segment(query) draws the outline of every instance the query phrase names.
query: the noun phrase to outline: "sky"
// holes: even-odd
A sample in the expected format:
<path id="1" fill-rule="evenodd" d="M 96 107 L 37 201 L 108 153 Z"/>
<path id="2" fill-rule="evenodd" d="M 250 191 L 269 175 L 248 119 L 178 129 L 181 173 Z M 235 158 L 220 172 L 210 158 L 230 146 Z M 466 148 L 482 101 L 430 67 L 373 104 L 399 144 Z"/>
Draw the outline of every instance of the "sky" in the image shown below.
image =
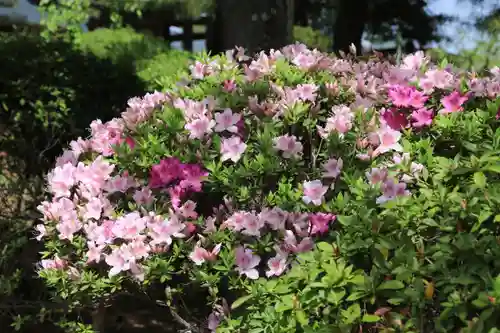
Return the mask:
<path id="1" fill-rule="evenodd" d="M 478 10 L 478 6 L 474 7 L 466 0 L 459 3 L 460 0 L 431 0 L 428 10 L 436 14 L 442 13 L 459 17 L 463 20 L 467 21 L 474 17 L 475 14 Z M 474 46 L 473 40 L 478 38 L 478 35 L 469 29 L 465 38 L 461 38 L 460 27 L 455 24 L 447 24 L 446 26 L 441 28 L 444 34 L 449 36 L 454 39 L 452 43 L 444 43 L 440 45 L 450 52 L 456 52 L 456 50 L 463 47 L 470 48 Z M 0 8 L 0 15 L 5 14 L 17 14 L 26 17 L 29 21 L 36 22 L 40 21 L 40 15 L 38 12 L 36 7 L 31 5 L 25 0 L 18 0 L 18 4 L 16 8 L 10 9 Z M 486 0 L 487 7 L 491 7 L 497 0 Z M 203 47 L 204 42 L 195 44 L 195 48 Z M 171 45 L 175 47 L 179 45 Z"/>

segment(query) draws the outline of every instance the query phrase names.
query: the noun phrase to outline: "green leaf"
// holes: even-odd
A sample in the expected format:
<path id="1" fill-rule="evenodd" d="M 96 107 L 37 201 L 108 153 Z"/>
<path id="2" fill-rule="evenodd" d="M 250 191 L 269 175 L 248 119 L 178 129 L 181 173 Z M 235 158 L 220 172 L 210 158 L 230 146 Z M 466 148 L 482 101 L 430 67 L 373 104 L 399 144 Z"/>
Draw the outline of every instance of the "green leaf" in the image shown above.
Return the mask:
<path id="1" fill-rule="evenodd" d="M 475 172 L 473 178 L 475 184 L 480 188 L 485 188 L 486 186 L 486 177 L 483 172 Z"/>
<path id="2" fill-rule="evenodd" d="M 337 219 L 342 225 L 347 226 L 348 226 L 356 222 L 356 218 L 353 216 L 337 216 Z"/>
<path id="3" fill-rule="evenodd" d="M 377 288 L 377 290 L 397 290 L 402 289 L 405 287 L 403 283 L 401 281 L 395 280 L 389 280 L 381 283 Z"/>
<path id="4" fill-rule="evenodd" d="M 254 295 L 252 294 L 250 294 L 239 298 L 232 303 L 231 308 L 233 310 L 239 307 L 247 301 L 251 299 Z"/>
<path id="5" fill-rule="evenodd" d="M 494 172 L 496 173 L 500 173 L 500 164 L 496 164 L 492 165 L 488 165 L 483 169 L 486 171 Z"/>
<path id="6" fill-rule="evenodd" d="M 333 248 L 332 244 L 325 242 L 320 242 L 318 243 L 317 244 L 317 248 L 322 252 L 329 254 L 333 254 Z"/>
<path id="7" fill-rule="evenodd" d="M 362 316 L 362 321 L 366 323 L 371 323 L 378 322 L 381 318 L 379 316 L 375 315 L 366 314 Z"/>
<path id="8" fill-rule="evenodd" d="M 309 322 L 305 313 L 302 309 L 298 309 L 295 311 L 295 315 L 297 320 L 299 324 L 303 326 L 308 325 Z"/>

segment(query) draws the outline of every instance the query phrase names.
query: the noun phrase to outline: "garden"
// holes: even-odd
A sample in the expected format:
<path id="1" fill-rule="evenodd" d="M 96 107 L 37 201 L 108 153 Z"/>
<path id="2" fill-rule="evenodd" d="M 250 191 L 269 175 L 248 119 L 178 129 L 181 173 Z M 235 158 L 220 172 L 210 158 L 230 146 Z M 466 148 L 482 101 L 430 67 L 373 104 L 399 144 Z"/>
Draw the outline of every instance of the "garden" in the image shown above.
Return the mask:
<path id="1" fill-rule="evenodd" d="M 27 332 L 215 332 L 220 333 L 395 332 L 500 332 L 500 66 L 474 72 L 420 51 L 398 57 L 376 53 L 358 57 L 355 50 L 337 55 L 321 51 L 329 43 L 316 31 L 296 27 L 296 42 L 280 49 L 248 54 L 241 48 L 213 55 L 172 50 L 163 40 L 128 28 L 106 29 L 48 38 L 28 29 L 0 34 L 0 62 L 7 69 L 0 78 L 0 184 L 2 209 L 0 215 L 0 329 Z"/>

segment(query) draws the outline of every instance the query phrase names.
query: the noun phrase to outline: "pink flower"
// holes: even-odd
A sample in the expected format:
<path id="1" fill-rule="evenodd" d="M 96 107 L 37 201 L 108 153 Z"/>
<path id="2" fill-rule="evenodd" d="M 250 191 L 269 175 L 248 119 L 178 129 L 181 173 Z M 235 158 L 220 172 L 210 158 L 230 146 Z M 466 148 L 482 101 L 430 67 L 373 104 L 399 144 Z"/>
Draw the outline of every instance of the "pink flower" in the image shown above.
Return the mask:
<path id="1" fill-rule="evenodd" d="M 321 205 L 322 200 L 328 189 L 328 187 L 323 185 L 320 180 L 312 180 L 314 181 L 303 182 L 303 188 L 304 196 L 302 197 L 303 201 L 307 204 L 312 203 L 317 206 Z"/>
<path id="2" fill-rule="evenodd" d="M 409 121 L 407 115 L 399 110 L 394 108 L 390 108 L 392 109 L 382 109 L 380 113 L 381 119 L 385 124 L 394 130 L 400 130 L 409 126 Z"/>
<path id="3" fill-rule="evenodd" d="M 152 239 L 150 243 L 152 246 L 157 245 L 163 244 L 170 245 L 173 241 L 172 237 L 180 238 L 184 238 L 185 236 L 182 232 L 185 227 L 185 225 L 180 222 L 172 211 L 170 214 L 170 219 L 166 219 L 160 222 L 155 221 L 148 224 L 148 228 L 149 230 L 148 234 Z"/>
<path id="4" fill-rule="evenodd" d="M 151 189 L 148 187 L 143 187 L 142 189 L 138 190 L 136 190 L 133 196 L 134 201 L 139 205 L 148 205 L 152 203 L 154 199 L 152 193 Z"/>
<path id="5" fill-rule="evenodd" d="M 434 88 L 445 89 L 450 88 L 454 82 L 454 78 L 452 74 L 445 70 L 437 69 L 432 69 L 434 70 L 429 70 L 425 73 L 425 77 L 419 81 L 420 87 L 426 91 L 430 91 Z"/>
<path id="6" fill-rule="evenodd" d="M 40 265 L 42 269 L 48 269 L 61 270 L 66 268 L 67 266 L 67 261 L 60 258 L 56 255 L 55 257 L 54 255 L 54 259 L 45 259 L 41 260 Z"/>
<path id="7" fill-rule="evenodd" d="M 392 129 L 388 126 L 382 126 L 376 133 L 378 136 L 379 144 L 374 152 L 375 156 L 392 150 L 397 151 L 402 151 L 402 146 L 398 142 L 401 137 L 401 133 L 398 131 Z"/>
<path id="8" fill-rule="evenodd" d="M 181 207 L 177 208 L 176 212 L 185 218 L 190 218 L 195 219 L 199 216 L 198 215 L 195 210 L 196 208 L 196 203 L 191 200 L 187 200 Z"/>
<path id="9" fill-rule="evenodd" d="M 235 254 L 236 270 L 240 275 L 244 275 L 251 279 L 258 279 L 259 275 L 258 271 L 255 267 L 259 264 L 261 259 L 258 255 L 254 255 L 252 249 L 247 249 L 241 246 L 236 249 Z"/>
<path id="10" fill-rule="evenodd" d="M 119 247 L 114 248 L 110 254 L 105 255 L 105 261 L 111 268 L 109 272 L 110 277 L 117 275 L 121 272 L 128 271 L 131 266 L 131 262 L 133 262 L 134 258 L 130 252 L 129 252 L 126 244 L 124 244 Z"/>
<path id="11" fill-rule="evenodd" d="M 371 185 L 375 185 L 379 183 L 383 182 L 387 179 L 388 173 L 387 169 L 383 168 L 373 168 L 369 171 L 371 172 L 366 172 L 366 176 Z"/>
<path id="12" fill-rule="evenodd" d="M 279 253 L 274 257 L 270 258 L 267 263 L 268 267 L 268 270 L 266 271 L 266 275 L 268 278 L 272 276 L 280 276 L 286 270 L 287 266 L 287 258 L 288 258 L 286 253 Z"/>
<path id="13" fill-rule="evenodd" d="M 108 192 L 109 193 L 120 192 L 124 193 L 129 189 L 137 186 L 138 185 L 136 181 L 126 173 L 122 174 L 124 175 L 118 175 L 111 178 L 107 180 L 105 185 L 104 186 L 104 190 Z"/>
<path id="14" fill-rule="evenodd" d="M 193 79 L 197 79 L 200 80 L 204 78 L 206 73 L 206 69 L 207 65 L 200 63 L 202 62 L 196 61 L 194 64 L 189 66 L 191 72 L 191 76 Z"/>
<path id="15" fill-rule="evenodd" d="M 61 221 L 56 225 L 56 229 L 59 231 L 59 239 L 66 239 L 72 241 L 74 234 L 81 230 L 82 224 L 78 218 L 76 211 L 73 210 L 65 214 L 61 217 Z"/>
<path id="16" fill-rule="evenodd" d="M 188 138 L 195 139 L 203 139 L 205 135 L 211 134 L 215 125 L 215 121 L 203 115 L 198 118 L 193 120 L 185 125 L 185 129 L 187 129 L 190 133 Z"/>
<path id="17" fill-rule="evenodd" d="M 222 112 L 215 113 L 215 117 L 216 125 L 214 130 L 217 132 L 230 131 L 228 132 L 237 133 L 239 128 L 235 125 L 241 120 L 241 115 L 237 113 L 233 113 L 231 109 L 227 108 Z"/>
<path id="18" fill-rule="evenodd" d="M 98 220 L 101 218 L 101 214 L 105 204 L 101 198 L 93 198 L 89 200 L 89 202 L 85 205 L 84 212 L 85 212 L 83 216 L 86 220 L 93 219 Z"/>
<path id="19" fill-rule="evenodd" d="M 260 220 L 268 225 L 274 230 L 284 230 L 286 221 L 288 217 L 287 213 L 278 207 L 274 207 L 271 209 L 265 208 L 260 212 L 258 216 Z"/>
<path id="20" fill-rule="evenodd" d="M 329 223 L 335 221 L 336 217 L 335 215 L 326 213 L 316 213 L 312 214 L 309 214 L 310 232 L 311 235 L 322 234 L 328 232 L 329 228 Z"/>
<path id="21" fill-rule="evenodd" d="M 273 139 L 274 144 L 274 148 L 283 152 L 283 158 L 290 158 L 292 157 L 299 158 L 302 152 L 303 146 L 300 141 L 297 140 L 296 136 L 291 136 L 287 134 Z"/>
<path id="22" fill-rule="evenodd" d="M 112 232 L 116 237 L 124 239 L 131 240 L 136 238 L 145 230 L 147 218 L 142 218 L 138 212 L 132 212 L 118 218 L 112 228 Z"/>
<path id="23" fill-rule="evenodd" d="M 432 124 L 433 116 L 434 116 L 432 111 L 425 108 L 422 108 L 412 112 L 411 117 L 413 121 L 412 126 L 416 128 L 425 127 L 425 126 L 429 126 Z"/>
<path id="24" fill-rule="evenodd" d="M 390 99 L 395 106 L 401 107 L 405 107 L 422 108 L 429 97 L 424 94 L 424 93 L 419 91 L 414 87 L 402 85 L 394 85 L 388 89 L 388 94 Z"/>
<path id="25" fill-rule="evenodd" d="M 315 101 L 317 96 L 318 86 L 314 84 L 300 84 L 295 88 L 296 94 L 297 92 L 298 97 L 304 101 L 308 101 L 313 102 Z"/>
<path id="26" fill-rule="evenodd" d="M 403 63 L 402 68 L 410 69 L 413 70 L 417 71 L 418 70 L 428 62 L 428 59 L 427 59 L 422 51 L 417 51 L 416 53 L 407 55 L 403 59 Z"/>
<path id="27" fill-rule="evenodd" d="M 87 264 L 90 263 L 94 262 L 99 263 L 101 260 L 102 255 L 102 251 L 105 247 L 105 245 L 98 245 L 93 241 L 89 241 L 87 242 L 88 250 L 86 254 L 87 260 Z"/>
<path id="28" fill-rule="evenodd" d="M 252 222 L 256 217 L 255 215 L 249 212 L 241 211 L 239 211 L 234 213 L 223 223 L 226 225 L 231 229 L 235 231 L 239 231 L 243 230 L 246 226 L 254 224 L 256 222 Z"/>
<path id="29" fill-rule="evenodd" d="M 197 244 L 194 249 L 189 256 L 189 257 L 197 266 L 201 265 L 206 261 L 215 261 L 220 251 L 221 247 L 222 244 L 218 244 L 210 251 L 208 251 Z"/>
<path id="30" fill-rule="evenodd" d="M 64 164 L 69 163 L 74 166 L 77 164 L 78 156 L 78 155 L 71 150 L 64 149 L 63 154 L 56 159 L 56 167 L 62 167 Z"/>
<path id="31" fill-rule="evenodd" d="M 354 116 L 350 108 L 344 105 L 332 106 L 333 115 L 327 119 L 326 124 L 324 128 L 318 126 L 318 131 L 321 137 L 325 138 L 336 131 L 340 134 L 344 134 L 348 132 L 352 127 L 352 123 Z"/>
<path id="32" fill-rule="evenodd" d="M 76 184 L 76 179 L 75 175 L 76 169 L 74 165 L 70 163 L 67 163 L 62 166 L 58 166 L 49 173 L 48 178 L 48 183 L 50 192 L 56 197 L 70 196 L 72 187 Z"/>
<path id="33" fill-rule="evenodd" d="M 264 226 L 264 221 L 260 219 L 256 216 L 250 213 L 245 215 L 245 219 L 243 221 L 243 229 L 241 232 L 246 235 L 253 236 L 260 236 L 260 231 Z"/>
<path id="34" fill-rule="evenodd" d="M 231 160 L 234 162 L 236 162 L 240 159 L 242 154 L 246 150 L 247 146 L 238 136 L 234 136 L 227 139 L 222 139 L 221 148 L 220 153 L 222 154 L 221 159 L 222 161 Z"/>
<path id="35" fill-rule="evenodd" d="M 333 158 L 331 158 L 322 166 L 325 171 L 322 176 L 325 178 L 337 178 L 340 174 L 343 166 L 343 162 L 342 158 L 337 159 Z"/>
<path id="36" fill-rule="evenodd" d="M 443 114 L 444 114 L 462 111 L 463 109 L 462 105 L 468 100 L 468 96 L 463 96 L 457 91 L 455 91 L 450 94 L 442 98 L 441 102 L 445 108 L 439 112 Z"/>
<path id="37" fill-rule="evenodd" d="M 230 92 L 234 91 L 237 87 L 237 86 L 234 80 L 225 80 L 223 83 L 223 90 L 226 92 Z"/>
<path id="38" fill-rule="evenodd" d="M 382 185 L 381 190 L 382 188 L 382 196 L 378 197 L 376 201 L 378 205 L 395 199 L 396 197 L 403 196 L 409 196 L 410 192 L 406 188 L 406 183 L 403 182 L 399 183 L 392 179 L 386 179 Z"/>
<path id="39" fill-rule="evenodd" d="M 295 253 L 300 253 L 307 252 L 313 249 L 314 244 L 311 238 L 307 237 L 303 238 L 299 243 L 294 233 L 290 230 L 286 230 L 285 233 L 284 243 L 283 246 L 286 251 L 289 251 Z"/>

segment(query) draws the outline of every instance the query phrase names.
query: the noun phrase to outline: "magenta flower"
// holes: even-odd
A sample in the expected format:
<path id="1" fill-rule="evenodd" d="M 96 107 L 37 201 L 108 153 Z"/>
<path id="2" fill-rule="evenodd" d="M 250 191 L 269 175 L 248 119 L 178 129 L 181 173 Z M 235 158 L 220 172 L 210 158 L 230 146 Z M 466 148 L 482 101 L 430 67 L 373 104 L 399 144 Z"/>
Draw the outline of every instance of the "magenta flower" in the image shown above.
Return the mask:
<path id="1" fill-rule="evenodd" d="M 402 107 L 422 108 L 429 97 L 424 94 L 424 93 L 419 91 L 414 87 L 402 85 L 394 85 L 388 89 L 388 94 L 390 99 L 395 106 Z"/>
<path id="2" fill-rule="evenodd" d="M 382 109 L 380 114 L 381 118 L 382 121 L 393 130 L 400 130 L 409 126 L 410 123 L 406 114 L 403 112 L 394 108 L 389 108 L 391 109 Z"/>
<path id="3" fill-rule="evenodd" d="M 336 217 L 334 214 L 324 213 L 312 213 L 314 214 L 309 214 L 310 232 L 311 235 L 322 234 L 328 232 L 329 228 L 329 224 L 334 221 L 335 221 Z"/>

